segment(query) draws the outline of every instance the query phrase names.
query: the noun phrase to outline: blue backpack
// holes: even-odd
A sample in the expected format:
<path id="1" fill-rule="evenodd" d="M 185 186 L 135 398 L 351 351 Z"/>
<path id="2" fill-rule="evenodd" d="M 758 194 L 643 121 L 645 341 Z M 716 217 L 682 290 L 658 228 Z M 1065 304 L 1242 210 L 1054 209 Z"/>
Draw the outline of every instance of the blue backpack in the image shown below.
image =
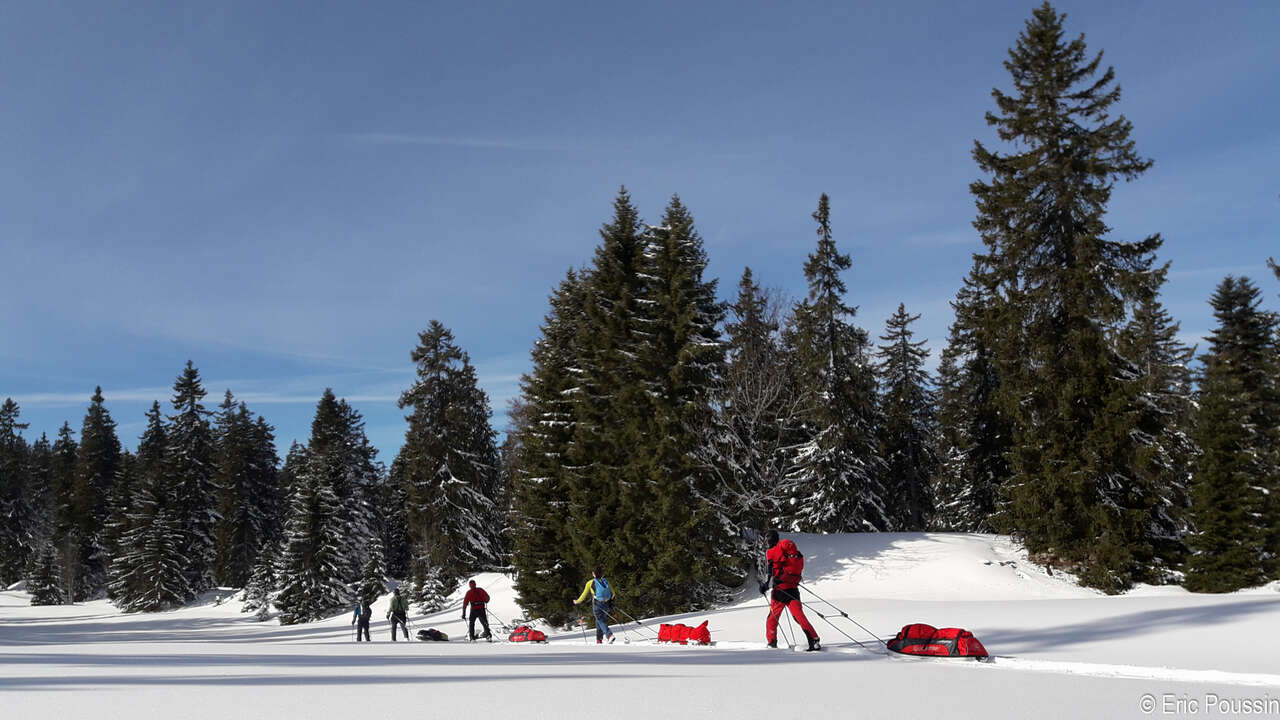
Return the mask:
<path id="1" fill-rule="evenodd" d="M 593 580 L 593 592 L 595 600 L 600 601 L 609 601 L 612 597 L 612 592 L 607 580 L 603 578 L 597 578 Z"/>

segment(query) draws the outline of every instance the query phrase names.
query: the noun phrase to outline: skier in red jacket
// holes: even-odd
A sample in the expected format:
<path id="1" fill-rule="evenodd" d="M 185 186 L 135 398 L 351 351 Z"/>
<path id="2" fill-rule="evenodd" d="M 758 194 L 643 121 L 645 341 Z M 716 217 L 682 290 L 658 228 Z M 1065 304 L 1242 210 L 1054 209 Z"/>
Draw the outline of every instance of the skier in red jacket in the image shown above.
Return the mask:
<path id="1" fill-rule="evenodd" d="M 798 588 L 804 564 L 803 556 L 791 539 L 780 540 L 776 530 L 769 530 L 766 538 L 770 548 L 766 554 L 769 580 L 760 586 L 761 593 L 765 594 L 771 584 L 770 610 L 766 623 L 766 637 L 769 647 L 776 647 L 778 621 L 784 609 L 789 610 L 808 638 L 808 652 L 821 649 L 818 635 L 804 614 Z"/>
<path id="2" fill-rule="evenodd" d="M 469 589 L 463 600 L 462 619 L 467 620 L 467 609 L 470 608 L 471 614 L 468 632 L 469 638 L 473 641 L 477 638 L 475 631 L 475 624 L 478 618 L 484 629 L 482 637 L 490 640 L 491 635 L 486 608 L 490 598 L 486 591 L 477 587 L 476 581 L 470 580 Z"/>

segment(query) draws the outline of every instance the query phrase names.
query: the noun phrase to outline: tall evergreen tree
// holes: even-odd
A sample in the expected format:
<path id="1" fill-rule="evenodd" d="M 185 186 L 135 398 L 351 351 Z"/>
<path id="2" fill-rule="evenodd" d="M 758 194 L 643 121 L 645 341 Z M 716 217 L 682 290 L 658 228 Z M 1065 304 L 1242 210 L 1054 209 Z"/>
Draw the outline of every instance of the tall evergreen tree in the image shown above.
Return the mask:
<path id="1" fill-rule="evenodd" d="M 66 603 L 67 594 L 61 583 L 61 572 L 57 550 L 49 539 L 45 539 L 36 554 L 27 588 L 31 598 L 31 604 L 36 606 L 57 605 Z"/>
<path id="2" fill-rule="evenodd" d="M 187 582 L 197 594 L 214 586 L 213 566 L 215 558 L 214 529 L 219 517 L 217 509 L 218 491 L 216 476 L 216 446 L 209 418 L 210 413 L 201 402 L 206 394 L 196 368 L 189 360 L 175 383 L 172 404 L 175 414 L 171 416 L 167 437 L 166 470 L 173 474 L 179 505 L 174 516 L 184 530 L 185 540 L 182 554 L 185 559 Z"/>
<path id="3" fill-rule="evenodd" d="M 868 356 L 868 336 L 864 330 L 851 324 L 857 309 L 844 303 L 847 288 L 840 275 L 851 267 L 850 255 L 839 252 L 833 238 L 828 197 L 823 193 L 813 217 L 817 225 L 818 245 L 803 267 L 809 288 L 809 297 L 794 310 L 794 326 L 788 330 L 789 342 L 795 354 L 798 383 L 807 405 L 806 440 L 797 452 L 790 478 L 798 490 L 794 518 L 797 528 L 805 531 L 840 532 L 889 529 L 892 523 L 885 509 L 883 496 L 884 464 L 877 445 L 876 427 L 880 424 L 875 379 Z"/>
<path id="4" fill-rule="evenodd" d="M 273 539 L 279 507 L 272 429 L 260 417 L 256 423 L 244 403 L 236 404 L 229 389 L 221 406 L 216 425 L 217 457 L 215 483 L 219 490 L 219 521 L 215 528 L 215 576 L 219 585 L 242 587 L 246 584 L 263 545 Z"/>
<path id="5" fill-rule="evenodd" d="M 499 515 L 500 495 L 496 435 L 489 424 L 490 410 L 487 395 L 479 388 L 475 371 L 466 353 L 456 346 L 452 333 L 438 321 L 432 321 L 426 331 L 419 333 L 419 345 L 410 353 L 417 370 L 417 382 L 400 396 L 399 407 L 410 410 L 408 428 L 400 454 L 406 483 L 408 531 L 413 543 L 412 568 L 415 600 L 430 608 L 438 607 L 450 586 L 466 572 L 492 565 L 501 559 L 504 519 Z"/>
<path id="6" fill-rule="evenodd" d="M 409 576 L 412 556 L 412 541 L 409 534 L 406 486 L 403 461 L 393 460 L 388 476 L 379 484 L 376 496 L 376 501 L 378 509 L 379 533 L 385 552 L 386 575 L 393 578 L 404 579 Z"/>
<path id="7" fill-rule="evenodd" d="M 20 422 L 20 406 L 8 397 L 0 407 L 0 588 L 23 578 L 34 553 L 36 515 L 29 496 L 30 485 L 28 447 L 20 432 L 29 426 Z"/>
<path id="8" fill-rule="evenodd" d="M 375 535 L 369 539 L 366 564 L 364 568 L 358 594 L 360 600 L 371 603 L 386 592 L 386 580 L 385 549 L 382 545 L 381 540 Z"/>
<path id="9" fill-rule="evenodd" d="M 278 562 L 278 555 L 274 544 L 267 544 L 259 554 L 249 581 L 244 591 L 244 602 L 241 612 L 254 612 L 257 620 L 263 621 L 268 620 L 271 606 L 271 598 L 276 588 L 276 566 Z"/>
<path id="10" fill-rule="evenodd" d="M 334 537 L 327 539 L 339 549 L 338 565 L 340 579 L 352 586 L 359 581 L 366 559 L 367 547 L 365 541 L 373 531 L 373 496 L 380 480 L 381 469 L 375 461 L 376 453 L 365 435 L 363 416 L 344 400 L 338 400 L 331 389 L 326 389 L 318 404 L 306 455 L 306 473 L 323 476 L 326 484 L 338 503 L 337 527 Z"/>
<path id="11" fill-rule="evenodd" d="M 1109 114 L 1121 95 L 1110 67 L 1098 76 L 1102 55 L 1088 58 L 1084 38 L 1064 39 L 1064 18 L 1047 3 L 1036 9 L 1005 63 L 1016 93 L 992 92 L 999 112 L 986 115 L 1001 140 L 1021 151 L 1004 154 L 975 141 L 974 159 L 988 178 L 970 185 L 979 211 L 975 224 L 986 246 L 983 282 L 996 304 L 994 319 L 1000 404 L 1014 422 L 1010 480 L 1004 485 L 1009 501 L 1005 529 L 1021 534 L 1033 555 L 1049 554 L 1074 565 L 1085 583 L 1110 591 L 1122 589 L 1139 577 L 1142 557 L 1151 555 L 1150 518 L 1158 511 L 1159 491 L 1136 465 L 1143 445 L 1134 432 L 1139 386 L 1124 377 L 1124 359 L 1118 355 L 1111 337 L 1126 321 L 1126 308 L 1146 290 L 1153 257 L 1162 242 L 1157 234 L 1135 243 L 1111 239 L 1103 218 L 1115 179 L 1139 177 L 1152 163 L 1136 154 L 1129 120 Z"/>
<path id="12" fill-rule="evenodd" d="M 934 511 L 930 482 L 938 470 L 935 400 L 931 379 L 925 365 L 929 352 L 925 347 L 928 341 L 914 341 L 911 326 L 920 316 L 907 314 L 903 303 L 890 318 L 879 349 L 877 371 L 880 383 L 883 423 L 880 427 L 881 454 L 886 464 L 886 496 L 891 525 L 901 530 L 924 531 Z"/>
<path id="13" fill-rule="evenodd" d="M 531 352 L 532 369 L 520 379 L 523 404 L 512 413 L 513 435 L 517 437 L 513 476 L 512 563 L 516 571 L 515 585 L 524 608 L 534 615 L 555 623 L 567 622 L 577 580 L 587 571 L 570 547 L 566 498 L 569 479 L 565 462 L 575 430 L 574 395 L 581 391 L 577 327 L 584 300 L 582 276 L 570 269 L 550 297 L 550 308 L 541 329 L 542 334 Z"/>
<path id="14" fill-rule="evenodd" d="M 1164 269 L 1153 274 L 1153 291 L 1138 303 L 1128 324 L 1118 336 L 1118 350 L 1130 365 L 1131 381 L 1139 389 L 1133 409 L 1136 431 L 1143 440 L 1134 465 L 1159 500 L 1149 516 L 1152 558 L 1138 557 L 1147 567 L 1146 581 L 1160 581 L 1172 577 L 1171 571 L 1182 566 L 1186 553 L 1184 539 L 1188 529 L 1189 485 L 1192 463 L 1199 451 L 1188 433 L 1192 417 L 1192 373 L 1190 365 L 1194 351 L 1178 339 L 1179 327 L 1162 305 L 1155 291 L 1164 280 Z"/>
<path id="15" fill-rule="evenodd" d="M 78 601 L 93 598 L 105 588 L 108 559 L 104 530 L 109 516 L 108 499 L 121 464 L 121 446 L 115 431 L 116 426 L 105 406 L 100 386 L 93 395 L 82 426 L 74 482 L 69 500 L 71 521 L 78 539 L 77 555 L 74 560 L 77 567 L 76 581 L 71 587 L 74 599 Z"/>
<path id="16" fill-rule="evenodd" d="M 1010 474 L 1007 457 L 1011 446 L 1012 423 L 997 401 L 1000 384 L 994 350 L 996 339 L 990 335 L 997 325 L 990 316 L 996 303 L 977 280 L 982 270 L 976 269 L 966 279 L 952 304 L 955 316 L 939 368 L 938 414 L 941 464 L 934 485 L 936 511 L 934 527 L 941 530 L 968 532 L 992 532 L 1003 486 Z"/>
<path id="17" fill-rule="evenodd" d="M 723 384 L 726 366 L 725 347 L 718 329 L 726 307 L 716 299 L 716 281 L 703 279 L 708 260 L 692 216 L 677 195 L 672 197 L 658 226 L 645 233 L 647 266 L 643 275 L 645 300 L 651 309 L 638 365 L 651 407 L 643 433 L 647 444 L 631 457 L 650 491 L 623 497 L 631 514 L 650 514 L 652 531 L 633 538 L 624 531 L 636 528 L 625 524 L 619 540 L 633 547 L 649 545 L 647 570 L 637 591 L 652 594 L 650 609 L 669 612 L 704 607 L 724 599 L 739 580 L 737 538 L 728 532 L 728 515 L 722 509 L 720 458 L 703 458 L 709 444 L 706 429 L 720 427 L 712 403 Z"/>
<path id="18" fill-rule="evenodd" d="M 649 398 L 637 360 L 652 323 L 643 275 L 648 263 L 638 212 L 624 187 L 614 199 L 612 220 L 600 229 L 601 241 L 582 283 L 582 310 L 576 330 L 577 361 L 569 368 L 574 376 L 572 435 L 563 462 L 567 470 L 565 478 L 567 553 L 579 574 L 596 564 L 607 570 L 617 587 L 625 587 L 641 608 L 651 599 L 632 590 L 640 588 L 649 563 L 647 542 L 631 542 L 653 534 L 649 514 L 628 511 L 644 502 L 650 487 L 632 460 L 638 448 L 644 448 Z"/>
<path id="19" fill-rule="evenodd" d="M 316 472 L 310 462 L 298 479 L 291 501 L 287 524 L 285 545 L 279 568 L 280 591 L 275 601 L 283 625 L 296 624 L 330 617 L 348 607 L 352 594 L 344 577 L 349 561 L 344 557 L 343 534 L 346 530 L 341 504 L 329 483 L 328 474 Z"/>
<path id="20" fill-rule="evenodd" d="M 69 423 L 64 422 L 52 447 L 51 475 L 54 500 L 54 542 L 58 552 L 63 588 L 69 590 L 75 586 L 80 544 L 78 531 L 73 521 L 71 498 L 76 479 L 76 469 L 79 444 Z"/>
<path id="21" fill-rule="evenodd" d="M 159 403 L 155 401 L 147 415 L 147 426 L 140 439 L 132 465 L 132 486 L 130 509 L 119 529 L 121 552 L 115 557 L 110 569 L 108 592 L 114 604 L 127 612 L 155 612 L 181 606 L 195 597 L 188 576 L 189 563 L 185 553 L 190 539 L 182 519 L 185 505 L 181 496 L 183 484 L 170 468 L 169 429 L 166 425 Z"/>
<path id="22" fill-rule="evenodd" d="M 728 522 L 747 538 L 783 524 L 791 510 L 789 504 L 793 489 L 787 478 L 791 455 L 789 449 L 798 441 L 804 406 L 789 369 L 789 359 L 781 340 L 782 298 L 763 290 L 748 266 L 741 276 L 736 301 L 729 306 L 730 321 L 726 323 L 728 362 L 723 390 L 716 397 L 720 422 L 719 442 L 708 444 L 728 468 L 722 481 L 724 510 L 729 513 Z"/>
<path id="23" fill-rule="evenodd" d="M 1280 389 L 1277 378 L 1277 317 L 1260 309 L 1260 290 L 1247 278 L 1227 277 L 1218 287 L 1211 301 L 1218 326 L 1212 331 L 1200 381 L 1194 435 L 1200 449 L 1191 490 L 1191 514 L 1196 531 L 1187 539 L 1193 553 L 1187 563 L 1186 586 L 1193 591 L 1225 592 L 1256 585 L 1277 577 L 1277 535 L 1280 531 L 1280 506 L 1275 499 L 1280 492 Z"/>

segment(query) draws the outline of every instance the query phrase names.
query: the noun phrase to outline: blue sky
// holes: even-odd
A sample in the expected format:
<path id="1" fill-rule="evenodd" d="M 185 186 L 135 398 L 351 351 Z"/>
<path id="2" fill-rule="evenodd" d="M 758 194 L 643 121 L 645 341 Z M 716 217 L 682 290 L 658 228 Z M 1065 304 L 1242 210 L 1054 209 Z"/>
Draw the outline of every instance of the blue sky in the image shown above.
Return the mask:
<path id="1" fill-rule="evenodd" d="M 746 264 L 764 284 L 802 295 L 802 263 L 815 242 L 810 215 L 821 192 L 830 194 L 837 243 L 854 258 L 846 279 L 861 324 L 877 335 L 900 300 L 922 317 L 917 332 L 941 349 L 953 298 L 974 249 L 971 142 L 991 138 L 983 119 L 993 86 L 1010 87 L 1002 62 L 1033 2 L 762 3 L 6 2 L 0 43 L 0 396 L 18 399 L 32 438 L 69 420 L 78 429 L 89 394 L 100 383 L 126 446 L 134 446 L 151 399 L 164 400 L 188 357 L 202 370 L 213 406 L 228 387 L 276 426 L 281 449 L 306 437 L 315 402 L 330 385 L 365 415 L 370 436 L 388 462 L 403 439 L 404 422 L 394 400 L 413 378 L 408 353 L 431 318 L 447 324 L 476 364 L 500 430 L 553 287 L 568 267 L 587 263 L 618 186 L 626 184 L 646 218 L 655 219 L 673 192 L 692 209 L 726 298 Z M 1156 161 L 1148 175 L 1115 191 L 1109 220 L 1119 238 L 1162 232 L 1172 271 L 1164 299 L 1193 343 L 1213 324 L 1206 299 L 1225 273 L 1251 275 L 1275 309 L 1277 289 L 1263 262 L 1280 251 L 1280 3 L 1260 2 L 1063 2 L 1069 25 L 1115 66 L 1139 151 Z"/>

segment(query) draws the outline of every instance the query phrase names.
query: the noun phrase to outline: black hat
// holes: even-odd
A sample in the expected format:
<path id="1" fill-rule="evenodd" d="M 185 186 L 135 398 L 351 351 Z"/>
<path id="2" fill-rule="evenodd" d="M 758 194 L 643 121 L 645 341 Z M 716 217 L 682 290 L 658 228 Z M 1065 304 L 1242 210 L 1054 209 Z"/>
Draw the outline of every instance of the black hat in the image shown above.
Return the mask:
<path id="1" fill-rule="evenodd" d="M 769 529 L 766 534 L 766 540 L 767 544 L 771 547 L 775 545 L 779 542 L 779 536 L 778 532 L 774 529 Z"/>

